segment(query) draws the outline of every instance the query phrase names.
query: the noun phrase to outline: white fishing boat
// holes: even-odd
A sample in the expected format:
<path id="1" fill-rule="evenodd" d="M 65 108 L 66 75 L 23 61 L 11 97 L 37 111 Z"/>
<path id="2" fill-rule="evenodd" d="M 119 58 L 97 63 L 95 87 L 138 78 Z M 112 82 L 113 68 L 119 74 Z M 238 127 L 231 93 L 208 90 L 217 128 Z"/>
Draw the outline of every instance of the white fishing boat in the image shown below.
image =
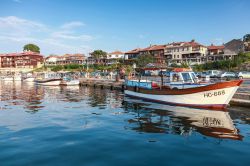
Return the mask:
<path id="1" fill-rule="evenodd" d="M 170 82 L 164 84 L 163 81 L 160 83 L 156 83 L 152 81 L 144 80 L 143 81 L 139 80 L 126 80 L 125 83 L 126 87 L 125 92 L 126 95 L 146 100 L 166 104 L 171 104 L 181 106 L 186 106 L 203 108 L 222 109 L 226 108 L 236 91 L 243 81 L 241 80 L 228 81 L 224 82 L 212 83 L 205 83 L 200 82 L 193 76 L 193 72 L 189 71 L 175 71 L 174 74 L 178 73 L 179 78 L 176 79 L 177 83 L 175 81 L 174 75 L 170 81 Z"/>
<path id="2" fill-rule="evenodd" d="M 29 73 L 25 74 L 22 78 L 23 82 L 34 82 L 35 80 L 35 78 L 32 73 Z"/>
<path id="3" fill-rule="evenodd" d="M 46 78 L 48 79 L 35 80 L 35 83 L 39 85 L 52 86 L 56 86 L 60 85 L 60 84 L 62 80 L 63 79 L 57 78 Z"/>
<path id="4" fill-rule="evenodd" d="M 60 85 L 67 86 L 77 86 L 81 83 L 80 82 L 79 80 L 62 80 L 60 84 Z"/>
<path id="5" fill-rule="evenodd" d="M 35 77 L 26 77 L 28 78 L 23 78 L 23 82 L 34 82 L 35 81 Z"/>

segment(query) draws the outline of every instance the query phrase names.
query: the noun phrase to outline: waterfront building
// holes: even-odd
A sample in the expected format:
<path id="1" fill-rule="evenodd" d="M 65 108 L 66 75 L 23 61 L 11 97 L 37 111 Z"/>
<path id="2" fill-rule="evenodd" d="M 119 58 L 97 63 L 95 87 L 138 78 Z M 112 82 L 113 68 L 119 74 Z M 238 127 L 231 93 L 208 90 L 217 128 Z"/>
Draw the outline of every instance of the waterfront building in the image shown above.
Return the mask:
<path id="1" fill-rule="evenodd" d="M 224 51 L 225 47 L 224 45 L 218 45 L 218 46 L 211 44 L 211 45 L 207 47 L 208 51 L 207 56 L 207 61 L 209 62 L 213 61 L 224 60 L 224 56 L 222 55 L 224 55 Z"/>
<path id="2" fill-rule="evenodd" d="M 84 54 L 64 54 L 66 55 L 59 56 L 55 55 L 51 55 L 45 58 L 45 64 L 48 65 L 58 65 L 75 64 L 81 64 L 85 63 L 86 58 Z"/>
<path id="3" fill-rule="evenodd" d="M 191 65 L 196 64 L 201 64 L 206 62 L 207 48 L 207 47 L 199 43 L 195 42 L 195 40 L 193 40 L 189 42 L 175 42 L 171 43 L 166 46 L 164 54 L 167 60 L 168 64 L 169 65 L 173 64 L 177 64 L 179 65 L 182 63 L 187 63 Z"/>
<path id="4" fill-rule="evenodd" d="M 57 64 L 61 65 L 72 64 L 81 64 L 85 63 L 86 58 L 84 54 L 66 54 L 60 57 L 59 58 L 57 62 Z"/>
<path id="5" fill-rule="evenodd" d="M 108 53 L 106 60 L 106 63 L 109 65 L 119 63 L 119 60 L 124 59 L 124 53 L 120 51 L 113 51 L 115 52 Z"/>
<path id="6" fill-rule="evenodd" d="M 44 61 L 43 55 L 42 55 L 39 53 L 29 51 L 25 51 L 25 52 L 18 53 L 14 53 L 0 54 L 0 68 L 6 69 L 8 68 L 12 69 L 10 68 L 16 69 L 16 68 L 20 69 L 27 68 L 31 69 L 36 68 L 42 66 L 42 65 Z"/>
<path id="7" fill-rule="evenodd" d="M 127 64 L 133 64 L 138 57 L 141 49 L 139 48 L 135 48 L 137 49 L 134 49 L 130 51 L 124 53 L 124 62 Z"/>
<path id="8" fill-rule="evenodd" d="M 48 65 L 56 65 L 58 60 L 59 56 L 55 55 L 51 55 L 45 58 L 45 64 Z"/>
<path id="9" fill-rule="evenodd" d="M 133 64 L 138 57 L 139 56 L 148 55 L 152 55 L 155 59 L 155 63 L 161 65 L 169 65 L 174 64 L 181 65 L 182 63 L 186 63 L 190 65 L 203 64 L 207 62 L 211 62 L 219 60 L 228 60 L 233 59 L 237 56 L 239 52 L 244 51 L 244 42 L 240 39 L 233 39 L 225 44 L 216 46 L 216 45 L 205 46 L 193 40 L 189 42 L 175 42 L 163 45 L 152 45 L 146 48 L 141 49 L 139 48 L 124 53 L 124 59 L 126 64 Z"/>
<path id="10" fill-rule="evenodd" d="M 155 63 L 160 64 L 164 64 L 166 63 L 166 59 L 164 55 L 164 51 L 167 46 L 168 45 L 151 45 L 148 47 L 140 50 L 139 53 L 140 56 L 143 55 L 141 56 L 146 55 L 152 55 L 154 57 L 155 61 Z"/>
<path id="11" fill-rule="evenodd" d="M 239 52 L 243 51 L 243 41 L 242 43 L 241 39 L 234 39 L 230 41 L 223 45 L 216 46 L 212 44 L 213 45 L 208 46 L 207 62 L 211 62 L 223 60 L 231 60 L 235 58 L 238 54 Z"/>

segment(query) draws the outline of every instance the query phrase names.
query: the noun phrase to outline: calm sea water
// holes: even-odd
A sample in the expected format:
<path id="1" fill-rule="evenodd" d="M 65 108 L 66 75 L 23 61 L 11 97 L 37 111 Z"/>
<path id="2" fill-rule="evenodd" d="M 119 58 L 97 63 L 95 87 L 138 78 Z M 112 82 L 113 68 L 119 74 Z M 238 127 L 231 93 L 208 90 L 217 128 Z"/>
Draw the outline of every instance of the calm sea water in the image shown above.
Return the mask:
<path id="1" fill-rule="evenodd" d="M 95 166 L 130 165 L 196 165 L 250 165 L 250 108 L 239 108 L 233 107 L 227 112 L 194 109 L 149 103 L 125 97 L 122 92 L 81 87 L 46 87 L 23 83 L 1 82 L 0 87 L 0 165 L 5 166 L 35 166 L 44 165 L 48 166 L 81 165 Z"/>

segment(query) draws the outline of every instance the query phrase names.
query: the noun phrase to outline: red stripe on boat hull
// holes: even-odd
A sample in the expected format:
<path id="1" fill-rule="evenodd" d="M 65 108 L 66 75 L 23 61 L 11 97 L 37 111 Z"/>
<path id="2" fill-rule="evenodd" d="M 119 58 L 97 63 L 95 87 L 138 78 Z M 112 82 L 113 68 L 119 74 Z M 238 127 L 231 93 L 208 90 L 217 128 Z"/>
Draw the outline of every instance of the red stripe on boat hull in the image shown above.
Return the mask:
<path id="1" fill-rule="evenodd" d="M 138 88 L 137 92 L 140 93 L 146 94 L 163 95 L 179 95 L 190 94 L 207 91 L 220 89 L 234 87 L 239 86 L 242 84 L 243 80 L 235 80 L 233 81 L 221 82 L 204 86 L 190 88 L 184 89 L 169 89 L 171 88 L 165 89 L 152 89 Z M 128 86 L 125 88 L 130 91 L 134 91 L 134 88 L 136 87 Z"/>
<path id="2" fill-rule="evenodd" d="M 145 101 L 154 102 L 162 104 L 170 105 L 175 106 L 182 106 L 187 107 L 198 108 L 205 109 L 220 110 L 226 110 L 227 105 L 225 104 L 212 104 L 206 105 L 190 104 L 186 104 L 176 103 L 164 101 L 152 99 L 141 97 L 136 96 L 127 94 L 126 95 L 133 98 L 141 99 Z"/>

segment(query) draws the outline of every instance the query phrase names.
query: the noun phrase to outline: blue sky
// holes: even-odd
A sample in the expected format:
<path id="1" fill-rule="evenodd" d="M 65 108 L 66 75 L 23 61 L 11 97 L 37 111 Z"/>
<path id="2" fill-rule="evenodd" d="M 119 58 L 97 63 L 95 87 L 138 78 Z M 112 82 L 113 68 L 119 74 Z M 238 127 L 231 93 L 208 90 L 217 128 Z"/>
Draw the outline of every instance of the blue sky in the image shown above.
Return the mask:
<path id="1" fill-rule="evenodd" d="M 249 10 L 250 0 L 177 0 L 179 1 L 168 0 L 68 0 L 1 0 L 0 4 L 0 53 L 13 52 L 17 52 L 22 51 L 23 44 L 30 43 L 34 43 L 40 46 L 42 54 L 46 55 L 53 54 L 76 53 L 87 53 L 95 49 L 102 49 L 108 52 L 116 50 L 127 51 L 139 47 L 146 47 L 151 44 L 163 44 L 175 41 L 189 41 L 193 39 L 203 44 L 208 45 L 212 43 L 217 44 L 221 44 L 235 38 L 240 38 L 247 33 L 250 33 L 250 14 Z"/>

